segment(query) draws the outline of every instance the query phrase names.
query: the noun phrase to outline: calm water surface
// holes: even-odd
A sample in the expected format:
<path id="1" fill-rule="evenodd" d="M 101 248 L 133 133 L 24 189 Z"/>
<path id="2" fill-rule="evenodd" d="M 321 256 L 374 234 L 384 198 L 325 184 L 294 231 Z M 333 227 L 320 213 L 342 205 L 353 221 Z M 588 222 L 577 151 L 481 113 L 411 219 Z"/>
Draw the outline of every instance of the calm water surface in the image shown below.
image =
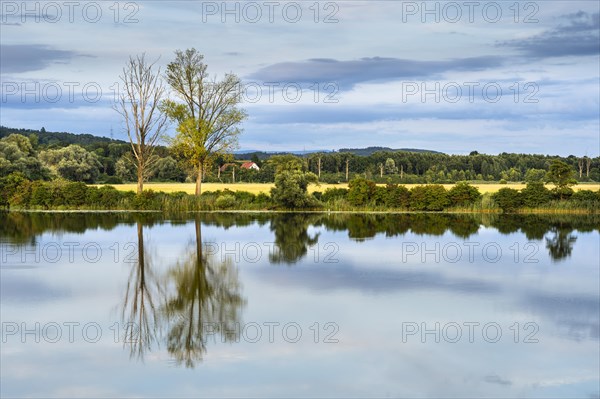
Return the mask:
<path id="1" fill-rule="evenodd" d="M 599 337 L 600 309 L 600 221 L 591 217 L 493 216 L 462 216 L 431 214 L 369 215 L 285 214 L 207 214 L 164 217 L 153 214 L 122 214 L 0 213 L 1 309 L 2 333 L 1 370 L 1 397 L 115 397 L 138 396 L 167 397 L 300 397 L 599 397 Z"/>

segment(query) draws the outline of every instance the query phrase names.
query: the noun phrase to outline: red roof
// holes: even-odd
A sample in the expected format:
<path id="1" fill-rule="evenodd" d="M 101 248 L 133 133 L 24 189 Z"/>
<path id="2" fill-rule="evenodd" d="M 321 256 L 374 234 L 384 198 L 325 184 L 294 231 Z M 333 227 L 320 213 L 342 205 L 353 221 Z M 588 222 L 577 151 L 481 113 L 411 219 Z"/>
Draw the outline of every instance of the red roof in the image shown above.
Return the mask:
<path id="1" fill-rule="evenodd" d="M 253 162 L 246 162 L 241 165 L 241 168 L 248 169 L 252 168 L 254 165 L 258 166 Z"/>

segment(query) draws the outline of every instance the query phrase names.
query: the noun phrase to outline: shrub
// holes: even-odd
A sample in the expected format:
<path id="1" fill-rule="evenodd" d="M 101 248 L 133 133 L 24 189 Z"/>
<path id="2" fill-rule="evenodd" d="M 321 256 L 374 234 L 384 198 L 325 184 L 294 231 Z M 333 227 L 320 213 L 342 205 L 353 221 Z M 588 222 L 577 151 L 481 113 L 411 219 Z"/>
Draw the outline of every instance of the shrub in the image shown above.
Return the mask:
<path id="1" fill-rule="evenodd" d="M 64 200 L 64 205 L 71 206 L 79 206 L 86 205 L 88 196 L 88 189 L 87 185 L 81 182 L 69 182 L 69 183 L 62 185 L 62 197 Z"/>
<path id="2" fill-rule="evenodd" d="M 221 195 L 217 198 L 215 202 L 215 206 L 219 209 L 228 209 L 233 208 L 236 204 L 236 199 L 233 195 L 225 194 L 226 195 Z"/>
<path id="3" fill-rule="evenodd" d="M 396 184 L 387 184 L 385 188 L 385 202 L 386 206 L 393 208 L 408 208 L 410 201 L 410 191 L 403 185 L 399 186 Z"/>
<path id="4" fill-rule="evenodd" d="M 29 201 L 31 190 L 31 182 L 22 172 L 14 172 L 0 179 L 0 206 L 4 207 L 12 205 L 26 205 Z"/>
<path id="5" fill-rule="evenodd" d="M 471 205 L 481 198 L 481 194 L 476 187 L 472 186 L 465 182 L 459 182 L 452 187 L 448 192 L 448 196 L 451 204 L 457 206 L 464 206 Z"/>
<path id="6" fill-rule="evenodd" d="M 595 202 L 600 202 L 600 190 L 596 192 L 589 190 L 580 190 L 576 192 L 571 196 L 570 200 L 576 201 Z"/>
<path id="7" fill-rule="evenodd" d="M 375 198 L 374 197 L 376 190 L 377 185 L 373 182 L 365 179 L 361 177 L 357 177 L 349 182 L 348 188 L 349 186 L 348 194 L 347 198 L 350 203 L 355 206 L 361 206 L 365 205 Z"/>
<path id="8" fill-rule="evenodd" d="M 147 210 L 155 210 L 160 209 L 159 194 L 154 192 L 153 190 L 144 190 L 139 194 L 135 194 L 131 202 L 134 209 Z"/>
<path id="9" fill-rule="evenodd" d="M 31 195 L 29 203 L 32 206 L 42 207 L 48 209 L 52 205 L 53 199 L 52 193 L 48 184 L 44 182 L 40 181 L 36 181 L 32 183 L 31 191 Z"/>
<path id="10" fill-rule="evenodd" d="M 441 211 L 449 204 L 448 191 L 441 185 L 437 184 L 430 185 L 423 185 L 414 187 L 411 191 L 410 200 L 410 208 L 414 210 Z"/>
<path id="11" fill-rule="evenodd" d="M 336 199 L 344 199 L 347 197 L 348 193 L 348 189 L 342 188 L 327 188 L 323 193 L 321 197 L 321 201 L 326 203 Z"/>
<path id="12" fill-rule="evenodd" d="M 547 203 L 551 200 L 551 192 L 545 187 L 543 182 L 537 181 L 535 182 L 528 182 L 526 188 L 521 190 L 521 194 L 522 200 L 524 205 L 528 207 L 537 207 L 543 205 Z"/>
<path id="13" fill-rule="evenodd" d="M 509 188 L 502 188 L 492 195 L 492 197 L 496 204 L 501 208 L 503 212 L 510 212 L 514 211 L 519 208 L 523 205 L 523 199 L 521 193 L 517 190 Z"/>

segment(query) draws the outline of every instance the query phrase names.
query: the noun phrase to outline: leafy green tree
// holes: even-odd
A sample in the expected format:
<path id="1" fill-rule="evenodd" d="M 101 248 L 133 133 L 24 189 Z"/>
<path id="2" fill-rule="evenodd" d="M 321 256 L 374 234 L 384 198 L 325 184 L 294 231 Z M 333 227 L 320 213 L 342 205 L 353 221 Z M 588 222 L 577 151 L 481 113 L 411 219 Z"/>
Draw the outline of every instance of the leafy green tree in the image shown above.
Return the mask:
<path id="1" fill-rule="evenodd" d="M 271 190 L 271 195 L 274 202 L 278 205 L 287 208 L 307 208 L 316 204 L 308 194 L 308 185 L 311 183 L 318 183 L 318 177 L 314 173 L 305 171 L 294 159 L 287 163 L 280 163 L 276 169 L 275 182 L 275 186 Z"/>
<path id="2" fill-rule="evenodd" d="M 185 171 L 181 168 L 176 160 L 170 156 L 158 159 L 154 168 L 154 178 L 161 181 L 174 181 L 181 182 L 185 181 L 186 175 Z"/>
<path id="3" fill-rule="evenodd" d="M 540 182 L 544 181 L 545 178 L 547 173 L 545 170 L 532 168 L 533 169 L 528 169 L 526 173 L 525 174 L 525 180 L 527 183 L 532 182 Z"/>
<path id="4" fill-rule="evenodd" d="M 118 159 L 115 165 L 115 175 L 123 181 L 131 182 L 135 181 L 137 176 L 135 168 L 135 162 L 131 153 L 126 153 Z"/>
<path id="5" fill-rule="evenodd" d="M 361 177 L 357 177 L 349 182 L 348 187 L 348 200 L 352 205 L 357 206 L 362 206 L 366 205 L 373 199 L 376 192 L 376 184 L 373 182 L 368 180 Z"/>
<path id="6" fill-rule="evenodd" d="M 85 182 L 86 183 L 94 183 L 100 174 L 100 169 L 101 165 L 96 154 L 90 152 L 78 145 L 70 145 L 70 146 L 58 149 L 44 151 L 40 153 L 39 157 L 43 164 L 49 168 L 53 172 L 57 175 L 68 180 Z"/>
<path id="7" fill-rule="evenodd" d="M 454 185 L 448 192 L 448 196 L 451 204 L 457 206 L 463 206 L 470 205 L 474 203 L 481 198 L 481 194 L 477 188 L 465 182 L 459 182 Z"/>
<path id="8" fill-rule="evenodd" d="M 562 200 L 565 196 L 569 196 L 574 193 L 570 186 L 577 184 L 575 177 L 575 170 L 571 166 L 564 162 L 559 160 L 555 160 L 551 163 L 547 177 L 547 181 L 553 183 L 555 187 L 552 191 Z"/>
<path id="9" fill-rule="evenodd" d="M 385 162 L 385 167 L 384 165 L 385 173 L 388 174 L 396 174 L 398 171 L 398 167 L 397 169 L 396 164 L 393 158 L 387 158 Z"/>
<path id="10" fill-rule="evenodd" d="M 521 195 L 523 203 L 526 207 L 537 207 L 545 204 L 549 202 L 551 198 L 551 192 L 545 187 L 543 182 L 537 181 L 528 182 L 525 188 L 521 190 Z"/>
<path id="11" fill-rule="evenodd" d="M 408 208 L 410 201 L 410 191 L 403 185 L 399 186 L 395 184 L 388 183 L 385 188 L 385 205 L 391 208 Z"/>
<path id="12" fill-rule="evenodd" d="M 174 151 L 185 159 L 197 171 L 195 195 L 201 195 L 201 184 L 205 170 L 212 162 L 216 156 L 230 152 L 237 146 L 239 136 L 242 130 L 239 126 L 248 115 L 238 105 L 241 101 L 239 90 L 241 82 L 239 78 L 233 74 L 226 74 L 223 80 L 209 79 L 207 68 L 202 55 L 192 48 L 185 51 L 176 50 L 176 59 L 168 65 L 166 71 L 166 80 L 181 102 L 177 102 L 170 100 L 165 101 L 165 111 L 170 118 L 178 123 L 177 134 L 172 143 Z"/>
<path id="13" fill-rule="evenodd" d="M 30 140 L 25 136 L 18 134 L 11 134 L 0 139 L 0 177 L 7 176 L 12 173 L 19 172 L 26 176 L 27 178 L 32 180 L 47 179 L 49 176 L 49 172 L 38 159 L 36 153 Z"/>
<path id="14" fill-rule="evenodd" d="M 523 204 L 523 198 L 520 192 L 517 190 L 509 188 L 502 188 L 492 195 L 492 198 L 496 203 L 502 210 L 504 212 L 512 212 L 520 208 Z"/>
<path id="15" fill-rule="evenodd" d="M 448 193 L 444 186 L 437 184 L 426 185 L 416 186 L 411 189 L 410 204 L 410 208 L 414 210 L 438 211 L 442 210 L 450 204 Z"/>

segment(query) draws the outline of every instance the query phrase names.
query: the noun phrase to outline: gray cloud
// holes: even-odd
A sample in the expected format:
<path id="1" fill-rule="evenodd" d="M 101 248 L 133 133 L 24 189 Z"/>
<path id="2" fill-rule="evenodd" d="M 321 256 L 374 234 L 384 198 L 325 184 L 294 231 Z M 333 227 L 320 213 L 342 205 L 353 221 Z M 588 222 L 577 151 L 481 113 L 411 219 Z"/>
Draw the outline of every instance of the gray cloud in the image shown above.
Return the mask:
<path id="1" fill-rule="evenodd" d="M 485 376 L 483 380 L 488 383 L 502 385 L 512 385 L 512 382 L 506 379 L 504 379 L 496 375 L 487 375 L 489 376 Z"/>
<path id="2" fill-rule="evenodd" d="M 501 57 L 491 56 L 480 56 L 482 57 L 460 58 L 442 61 L 422 61 L 406 59 L 377 57 L 363 58 L 356 60 L 341 61 L 333 59 L 323 58 L 310 59 L 305 61 L 276 63 L 263 68 L 252 74 L 248 78 L 269 82 L 286 82 L 305 83 L 309 84 L 313 82 L 335 82 L 344 87 L 349 87 L 362 82 L 384 81 L 408 78 L 427 77 L 451 71 L 478 71 L 500 66 L 504 63 Z"/>
<path id="3" fill-rule="evenodd" d="M 537 58 L 596 55 L 600 53 L 600 13 L 595 13 L 591 14 L 581 11 L 563 16 L 562 19 L 566 20 L 568 24 L 562 24 L 555 28 L 529 38 L 509 41 L 499 43 L 499 46 L 503 46 L 515 48 L 531 58 Z"/>
<path id="4" fill-rule="evenodd" d="M 3 74 L 10 73 L 17 73 L 41 70 L 47 67 L 52 63 L 61 62 L 65 63 L 74 57 L 82 55 L 72 51 L 57 50 L 45 45 L 35 44 L 9 45 L 2 44 L 0 47 L 0 69 Z"/>

